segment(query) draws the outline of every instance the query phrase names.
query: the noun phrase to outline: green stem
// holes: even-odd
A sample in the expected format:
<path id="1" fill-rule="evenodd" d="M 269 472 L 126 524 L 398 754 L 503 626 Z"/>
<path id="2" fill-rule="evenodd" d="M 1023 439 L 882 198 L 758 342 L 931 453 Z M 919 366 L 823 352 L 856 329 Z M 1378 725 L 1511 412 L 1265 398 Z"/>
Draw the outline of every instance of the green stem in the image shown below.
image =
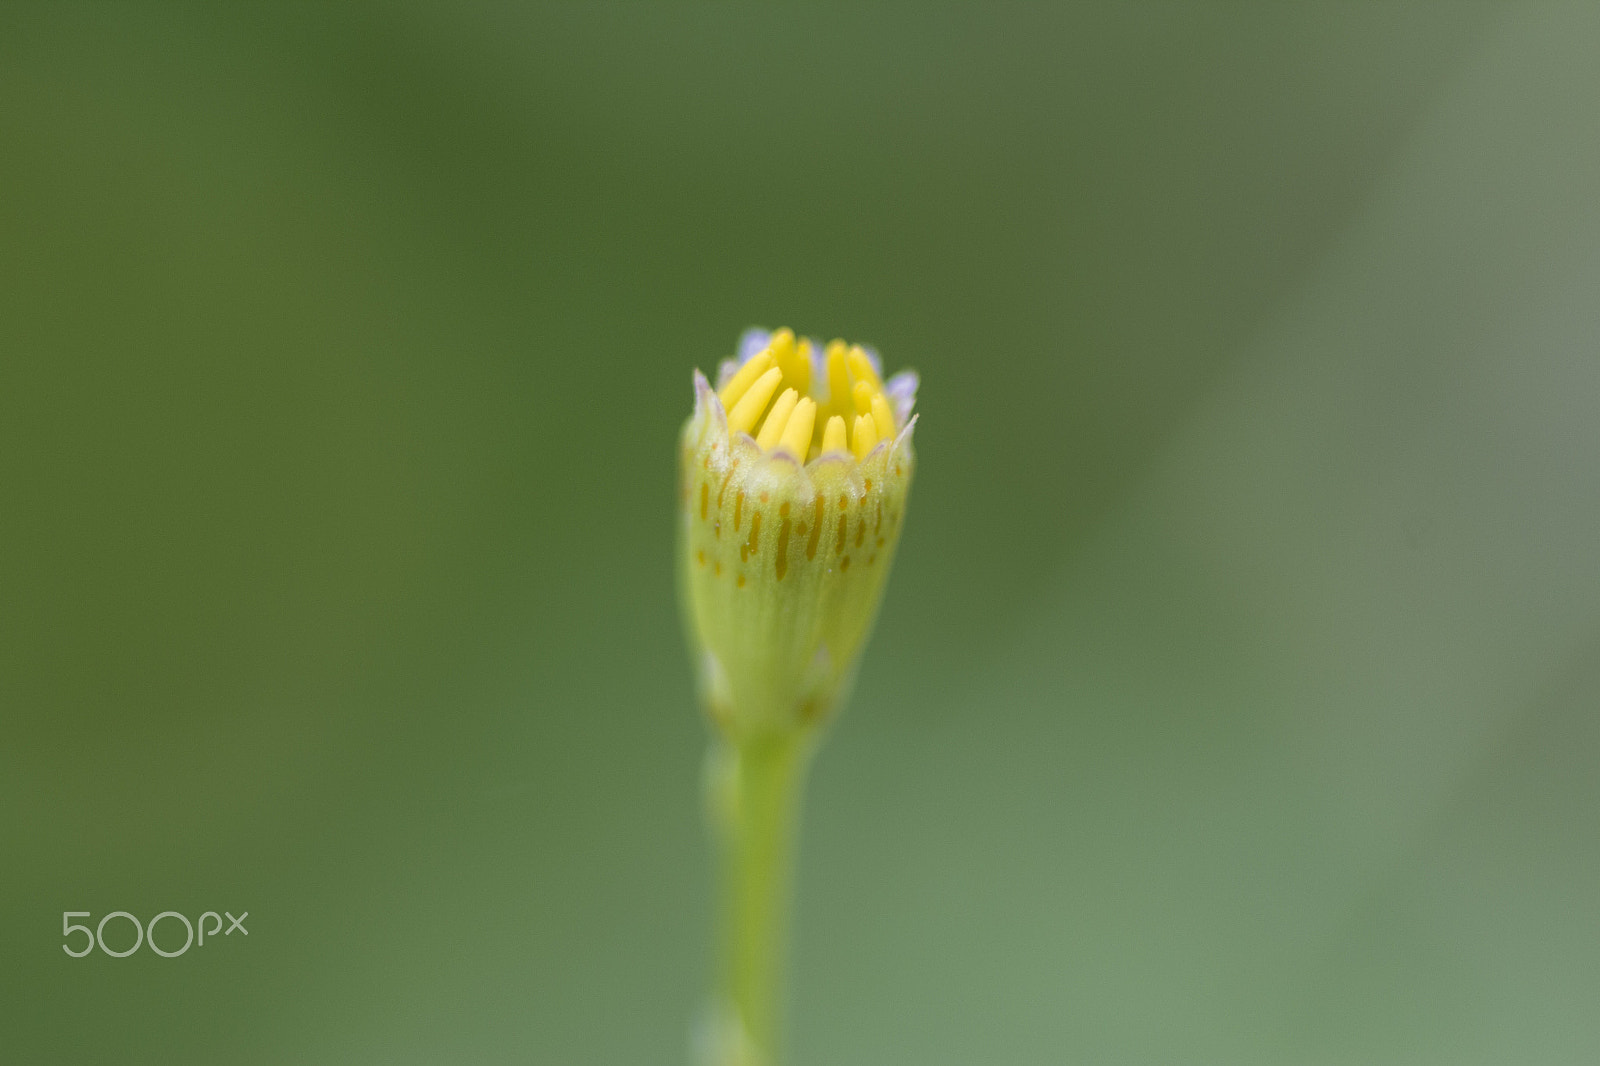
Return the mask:
<path id="1" fill-rule="evenodd" d="M 807 738 L 800 733 L 730 744 L 722 752 L 714 815 L 722 836 L 721 933 L 721 1009 L 727 1020 L 737 1023 L 744 1060 L 763 1066 L 774 1066 L 778 1063 L 794 849 L 808 750 Z"/>

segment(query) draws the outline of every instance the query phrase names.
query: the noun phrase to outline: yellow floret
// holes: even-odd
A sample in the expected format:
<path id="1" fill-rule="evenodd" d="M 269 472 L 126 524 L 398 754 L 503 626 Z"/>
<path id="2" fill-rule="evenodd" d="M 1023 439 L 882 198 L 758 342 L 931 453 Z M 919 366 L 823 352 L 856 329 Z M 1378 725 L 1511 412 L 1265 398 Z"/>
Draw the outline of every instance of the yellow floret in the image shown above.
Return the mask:
<path id="1" fill-rule="evenodd" d="M 764 450 L 769 450 L 777 446 L 782 437 L 790 417 L 799 400 L 799 394 L 794 388 L 785 390 L 780 396 L 763 424 L 757 436 L 757 444 Z"/>
<path id="2" fill-rule="evenodd" d="M 786 450 L 803 462 L 806 458 L 812 441 L 813 429 L 817 408 L 815 401 L 809 398 L 799 400 L 788 420 L 778 446 Z"/>
<path id="3" fill-rule="evenodd" d="M 781 381 L 781 371 L 775 366 L 762 374 L 737 402 L 727 417 L 730 432 L 750 432 Z"/>
<path id="4" fill-rule="evenodd" d="M 820 450 L 823 454 L 834 453 L 848 453 L 847 430 L 844 418 L 836 415 L 829 418 L 824 431 Z"/>
<path id="5" fill-rule="evenodd" d="M 801 461 L 824 454 L 841 453 L 864 457 L 880 441 L 894 439 L 898 431 L 894 410 L 883 391 L 883 384 L 864 349 L 836 339 L 827 344 L 821 379 L 814 381 L 811 343 L 785 328 L 771 334 L 767 345 L 733 373 L 719 393 L 731 431 L 753 434 L 762 450 L 784 449 Z"/>
<path id="6" fill-rule="evenodd" d="M 871 415 L 857 415 L 852 433 L 852 449 L 857 459 L 864 459 L 878 442 L 878 438 L 874 421 Z"/>

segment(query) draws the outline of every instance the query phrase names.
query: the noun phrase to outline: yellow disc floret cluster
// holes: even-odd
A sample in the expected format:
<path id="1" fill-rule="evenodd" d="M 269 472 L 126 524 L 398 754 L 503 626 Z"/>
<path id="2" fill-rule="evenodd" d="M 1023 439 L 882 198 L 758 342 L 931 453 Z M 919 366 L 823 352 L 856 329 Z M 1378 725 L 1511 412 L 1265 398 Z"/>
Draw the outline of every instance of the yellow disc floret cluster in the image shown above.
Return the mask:
<path id="1" fill-rule="evenodd" d="M 802 463 L 829 453 L 853 454 L 858 460 L 866 457 L 880 440 L 893 439 L 897 431 L 895 416 L 884 392 L 884 385 L 864 349 L 836 339 L 827 346 L 824 362 L 825 382 L 815 382 L 810 341 L 796 339 L 792 331 L 783 328 L 771 335 L 768 345 L 744 363 L 717 393 L 726 412 L 729 430 L 751 434 L 764 452 L 786 451 Z"/>

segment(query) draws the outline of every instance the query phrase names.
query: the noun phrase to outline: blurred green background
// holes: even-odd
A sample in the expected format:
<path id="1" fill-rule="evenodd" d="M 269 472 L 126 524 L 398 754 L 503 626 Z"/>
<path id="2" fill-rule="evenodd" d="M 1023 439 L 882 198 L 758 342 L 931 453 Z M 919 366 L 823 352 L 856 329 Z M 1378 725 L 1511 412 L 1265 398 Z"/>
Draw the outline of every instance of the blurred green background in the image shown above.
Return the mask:
<path id="1" fill-rule="evenodd" d="M 672 594 L 674 433 L 690 408 L 690 367 L 710 370 L 752 323 L 863 340 L 923 374 L 918 479 L 898 565 L 854 698 L 815 766 L 802 848 L 791 1036 L 796 1064 L 1586 1063 L 1600 1060 L 1600 25 L 1594 8 L 1369 5 L 834 8 L 830 10 L 421 7 L 0 7 L 0 1060 L 22 1063 L 682 1063 L 709 969 L 710 875 L 696 792 L 704 741 Z M 59 913 L 248 911 L 247 929 L 176 958 L 63 955 Z"/>

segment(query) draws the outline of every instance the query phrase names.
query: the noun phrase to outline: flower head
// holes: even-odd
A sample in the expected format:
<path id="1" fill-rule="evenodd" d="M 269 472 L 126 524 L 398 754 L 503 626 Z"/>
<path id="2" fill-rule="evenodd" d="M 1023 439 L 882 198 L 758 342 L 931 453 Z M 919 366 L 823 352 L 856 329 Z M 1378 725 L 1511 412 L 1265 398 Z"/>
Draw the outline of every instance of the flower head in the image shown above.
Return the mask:
<path id="1" fill-rule="evenodd" d="M 805 728 L 825 720 L 843 698 L 872 623 L 897 544 L 913 470 L 915 374 L 907 370 L 884 382 L 875 352 L 836 340 L 824 347 L 784 329 L 773 333 L 751 330 L 741 339 L 739 355 L 720 367 L 717 391 L 696 371 L 694 412 L 681 432 L 680 580 L 704 698 L 715 723 L 735 740 Z"/>

